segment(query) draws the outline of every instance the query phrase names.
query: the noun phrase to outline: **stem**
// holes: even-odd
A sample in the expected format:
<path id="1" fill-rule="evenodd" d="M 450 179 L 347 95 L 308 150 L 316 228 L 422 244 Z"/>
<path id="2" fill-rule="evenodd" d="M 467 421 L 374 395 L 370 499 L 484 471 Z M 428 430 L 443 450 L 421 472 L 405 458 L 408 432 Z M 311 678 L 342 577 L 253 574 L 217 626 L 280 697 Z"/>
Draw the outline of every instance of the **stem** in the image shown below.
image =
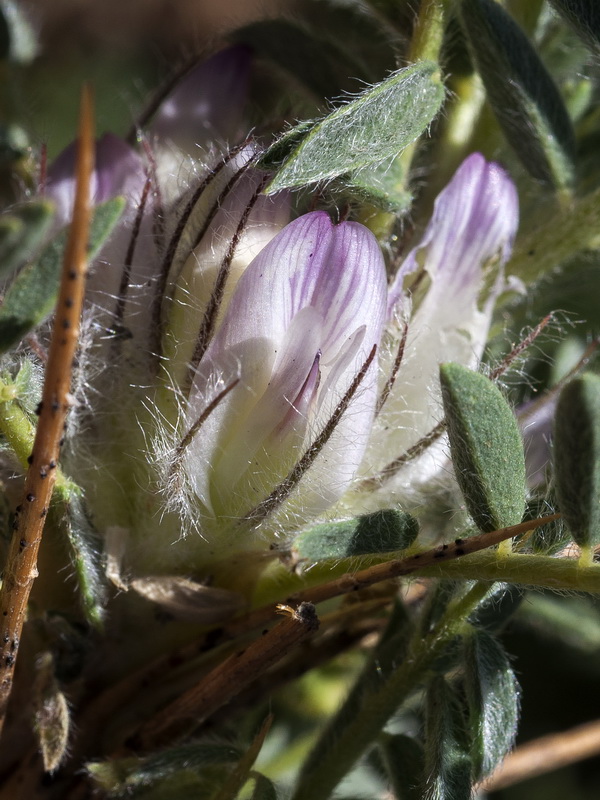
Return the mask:
<path id="1" fill-rule="evenodd" d="M 48 359 L 37 427 L 21 502 L 15 512 L 12 538 L 5 567 L 0 599 L 0 668 L 1 672 L 0 695 L 0 731 L 3 725 L 12 688 L 14 670 L 30 593 L 37 574 L 37 558 L 48 508 L 56 480 L 56 469 L 66 416 L 69 409 L 72 367 L 79 336 L 79 326 L 84 294 L 90 214 L 89 188 L 94 158 L 93 122 L 91 93 L 87 87 L 82 92 L 74 213 L 64 260 L 61 284 Z"/>
<path id="2" fill-rule="evenodd" d="M 419 633 L 414 637 L 407 657 L 402 664 L 376 692 L 365 694 L 361 706 L 353 716 L 352 720 L 343 730 L 336 730 L 336 737 L 329 734 L 336 722 L 336 718 L 317 743 L 309 760 L 310 769 L 302 774 L 292 800 L 327 800 L 338 784 L 377 737 L 387 722 L 406 698 L 422 680 L 430 666 L 462 628 L 468 615 L 473 611 L 489 591 L 489 585 L 477 584 L 461 598 L 450 605 L 434 630 L 423 638 Z M 337 717 L 341 717 L 346 712 L 343 706 Z"/>
<path id="3" fill-rule="evenodd" d="M 547 556 L 515 553 L 508 556 L 501 555 L 496 551 L 485 551 L 470 555 L 468 559 L 451 561 L 417 571 L 415 575 L 461 580 L 501 581 L 517 585 L 554 590 L 585 592 L 600 596 L 600 565 L 594 564 L 587 566 L 581 564 L 578 559 L 562 558 L 555 558 Z"/>
<path id="4" fill-rule="evenodd" d="M 23 469 L 28 469 L 28 459 L 32 451 L 35 437 L 35 429 L 25 411 L 20 406 L 12 385 L 0 380 L 0 431 L 13 451 Z M 80 488 L 72 481 L 57 467 L 56 474 L 55 494 L 62 500 L 68 501 L 72 493 L 81 494 Z M 3 401 L 2 397 L 11 398 Z"/>

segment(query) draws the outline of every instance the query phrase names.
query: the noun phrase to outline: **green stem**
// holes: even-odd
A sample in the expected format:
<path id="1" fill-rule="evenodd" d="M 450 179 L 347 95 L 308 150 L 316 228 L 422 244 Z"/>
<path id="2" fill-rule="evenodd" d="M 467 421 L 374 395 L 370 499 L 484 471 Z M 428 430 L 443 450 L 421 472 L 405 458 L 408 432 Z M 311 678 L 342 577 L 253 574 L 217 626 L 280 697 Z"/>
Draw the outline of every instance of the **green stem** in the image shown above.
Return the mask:
<path id="1" fill-rule="evenodd" d="M 15 401 L 16 397 L 16 387 L 0 380 L 0 430 L 22 466 L 25 470 L 28 464 L 27 460 L 31 453 L 35 434 L 35 430 L 27 415 Z"/>
<path id="2" fill-rule="evenodd" d="M 317 743 L 309 760 L 309 769 L 300 775 L 300 781 L 291 800 L 327 800 L 338 784 L 377 737 L 387 722 L 410 693 L 421 681 L 433 662 L 460 631 L 468 616 L 488 593 L 490 586 L 477 584 L 461 598 L 450 605 L 434 630 L 426 636 L 416 635 L 412 642 L 408 655 L 402 664 L 377 691 L 366 693 L 360 707 L 353 716 L 352 721 L 332 736 L 330 727 Z M 347 718 L 344 706 L 336 717 Z"/>
<path id="3" fill-rule="evenodd" d="M 585 565 L 576 559 L 554 558 L 548 556 L 514 553 L 504 557 L 496 551 L 488 551 L 473 554 L 464 558 L 423 569 L 414 574 L 418 575 L 450 579 L 489 581 L 500 581 L 516 585 L 554 590 L 585 592 L 600 596 L 600 565 L 595 564 Z"/>
<path id="4" fill-rule="evenodd" d="M 17 401 L 16 387 L 10 384 L 0 380 L 0 430 L 24 470 L 28 469 L 28 459 L 32 451 L 35 434 L 35 429 L 28 416 Z M 66 502 L 73 493 L 81 494 L 79 487 L 68 478 L 57 467 L 57 473 L 54 494 Z"/>
<path id="5" fill-rule="evenodd" d="M 453 579 L 492 581 L 499 581 L 541 589 L 579 591 L 600 595 L 600 565 L 594 564 L 583 566 L 575 559 L 515 553 L 503 557 L 496 549 L 490 549 L 428 567 L 415 570 L 412 575 Z M 279 602 L 295 593 L 338 578 L 345 574 L 352 574 L 373 565 L 386 562 L 399 554 L 387 554 L 383 556 L 369 556 L 341 559 L 335 562 L 324 561 L 313 566 L 310 571 L 300 574 L 291 572 L 280 564 L 276 564 L 265 572 L 258 585 L 253 600 L 253 607 Z"/>

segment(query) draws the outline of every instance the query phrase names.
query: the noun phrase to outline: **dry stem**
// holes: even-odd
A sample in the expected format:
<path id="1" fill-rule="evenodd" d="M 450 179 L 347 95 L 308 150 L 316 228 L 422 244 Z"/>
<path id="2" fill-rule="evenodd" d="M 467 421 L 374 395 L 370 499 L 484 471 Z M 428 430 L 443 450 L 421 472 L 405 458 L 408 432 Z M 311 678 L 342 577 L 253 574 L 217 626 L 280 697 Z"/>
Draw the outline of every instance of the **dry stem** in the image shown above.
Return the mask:
<path id="1" fill-rule="evenodd" d="M 13 674 L 30 592 L 37 574 L 37 558 L 45 520 L 56 478 L 56 470 L 66 417 L 70 404 L 71 371 L 78 340 L 81 311 L 84 296 L 90 211 L 89 186 L 94 163 L 93 107 L 90 89 L 86 87 L 82 93 L 79 129 L 79 146 L 76 173 L 76 189 L 72 224 L 66 250 L 41 402 L 38 410 L 39 418 L 21 503 L 16 508 L 11 542 L 0 593 L 0 733 L 3 726 L 13 683 Z"/>
<path id="2" fill-rule="evenodd" d="M 542 737 L 522 745 L 509 755 L 502 764 L 480 787 L 486 791 L 495 791 L 539 775 L 544 774 L 592 756 L 600 754 L 600 720 L 596 720 L 563 732 Z"/>

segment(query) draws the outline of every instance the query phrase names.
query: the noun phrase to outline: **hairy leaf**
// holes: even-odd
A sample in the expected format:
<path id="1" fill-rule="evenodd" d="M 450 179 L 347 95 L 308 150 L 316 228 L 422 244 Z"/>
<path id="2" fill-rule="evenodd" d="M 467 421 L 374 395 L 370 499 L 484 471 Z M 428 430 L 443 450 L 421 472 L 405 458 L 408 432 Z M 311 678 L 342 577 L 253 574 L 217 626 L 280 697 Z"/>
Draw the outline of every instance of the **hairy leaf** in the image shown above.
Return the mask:
<path id="1" fill-rule="evenodd" d="M 188 772 L 197 772 L 216 765 L 230 765 L 237 762 L 242 754 L 240 750 L 230 745 L 220 743 L 194 742 L 189 744 L 176 746 L 142 759 L 129 758 L 97 763 L 89 763 L 85 766 L 100 788 L 114 797 L 135 796 L 136 792 L 183 771 Z"/>
<path id="2" fill-rule="evenodd" d="M 361 516 L 352 520 L 322 524 L 300 534 L 294 539 L 293 552 L 298 560 L 313 562 L 331 558 L 341 558 L 358 555 L 396 551 L 406 549 L 415 541 L 419 529 L 418 522 L 410 514 L 391 509 Z"/>
<path id="3" fill-rule="evenodd" d="M 36 674 L 32 691 L 32 697 L 35 729 L 38 736 L 45 771 L 52 772 L 57 769 L 66 753 L 68 744 L 69 730 L 69 712 L 67 702 L 56 680 L 52 655 L 47 651 L 38 658 L 36 666 Z"/>
<path id="4" fill-rule="evenodd" d="M 588 547 L 600 544 L 600 376 L 587 373 L 570 382 L 562 391 L 556 408 L 554 438 L 554 462 L 556 494 L 559 508 L 575 540 L 581 546 Z"/>
<path id="5" fill-rule="evenodd" d="M 525 167 L 533 177 L 559 187 L 564 187 L 572 184 L 574 171 L 575 138 L 571 122 L 559 92 L 527 36 L 500 5 L 492 0 L 462 0 L 459 6 L 460 18 L 478 69 L 487 90 L 487 96 L 506 137 Z"/>
<path id="6" fill-rule="evenodd" d="M 499 389 L 485 377 L 459 364 L 447 363 L 440 366 L 440 379 L 452 459 L 457 479 L 470 514 L 479 528 L 485 532 L 517 524 L 521 521 L 525 506 L 526 478 L 523 446 L 517 423 L 511 409 Z"/>
<path id="7" fill-rule="evenodd" d="M 369 89 L 316 123 L 287 158 L 267 188 L 269 194 L 284 188 L 300 187 L 314 182 L 328 180 L 364 167 L 391 160 L 423 133 L 440 109 L 444 96 L 444 90 L 439 78 L 439 66 L 433 62 L 423 61 L 393 74 L 383 82 Z"/>
<path id="8" fill-rule="evenodd" d="M 471 800 L 471 761 L 466 730 L 466 723 L 460 702 L 453 687 L 442 676 L 436 676 L 428 687 L 426 696 L 425 733 L 425 786 L 422 796 L 424 800 Z"/>
<path id="9" fill-rule="evenodd" d="M 519 690 L 513 671 L 503 648 L 500 643 L 485 631 L 474 629 L 471 635 L 465 637 L 465 688 L 469 710 L 469 724 L 472 743 L 471 750 L 475 780 L 479 780 L 493 771 L 513 745 L 517 727 L 519 711 Z"/>
<path id="10" fill-rule="evenodd" d="M 48 232 L 54 213 L 52 204 L 47 201 L 33 201 L 13 209 L 0 217 L 0 278 L 6 278 L 32 258 Z"/>
<path id="11" fill-rule="evenodd" d="M 20 341 L 27 333 L 38 325 L 53 311 L 57 298 L 61 268 L 68 231 L 63 231 L 46 246 L 36 261 L 28 265 L 20 272 L 7 290 L 0 312 L 0 352 L 5 352 Z M 89 249 L 90 260 L 97 253 L 117 222 L 126 204 L 122 198 L 116 198 L 96 208 L 91 225 Z"/>

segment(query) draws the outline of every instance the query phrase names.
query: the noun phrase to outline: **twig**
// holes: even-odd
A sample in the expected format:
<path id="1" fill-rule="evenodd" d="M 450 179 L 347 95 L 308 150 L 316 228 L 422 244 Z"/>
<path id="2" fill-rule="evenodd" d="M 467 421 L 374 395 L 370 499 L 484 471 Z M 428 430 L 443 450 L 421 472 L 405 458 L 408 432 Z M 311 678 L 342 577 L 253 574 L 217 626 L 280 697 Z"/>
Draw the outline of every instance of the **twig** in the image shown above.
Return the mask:
<path id="1" fill-rule="evenodd" d="M 144 726 L 135 740 L 135 746 L 145 750 L 155 748 L 163 743 L 188 732 L 189 727 L 194 727 L 238 694 L 268 668 L 277 662 L 318 628 L 319 623 L 313 604 L 301 603 L 296 609 L 286 606 L 278 606 L 278 612 L 286 614 L 286 619 L 242 650 L 236 653 L 219 665 L 194 686 L 160 712 Z"/>
<path id="2" fill-rule="evenodd" d="M 493 546 L 501 542 L 541 526 L 558 518 L 559 514 L 549 516 L 524 522 L 517 525 L 463 539 L 456 539 L 453 543 L 439 545 L 438 547 L 403 558 L 384 562 L 355 573 L 348 573 L 330 582 L 302 590 L 289 596 L 283 602 L 292 605 L 307 601 L 315 605 L 338 596 L 363 589 L 383 581 L 407 575 L 423 568 L 468 555 Z M 219 629 L 219 637 L 215 644 L 237 636 L 266 624 L 274 619 L 277 610 L 273 604 L 268 604 L 232 621 Z"/>
<path id="3" fill-rule="evenodd" d="M 0 595 L 0 733 L 3 725 L 12 688 L 15 664 L 30 591 L 37 574 L 37 557 L 48 507 L 56 479 L 56 469 L 66 417 L 70 404 L 71 369 L 78 340 L 81 310 L 84 296 L 90 211 L 89 188 L 94 161 L 93 108 L 90 88 L 85 87 L 82 93 L 79 127 L 79 146 L 76 173 L 76 189 L 72 224 L 67 245 L 41 403 L 38 408 L 39 418 L 21 503 L 16 508 L 11 542 Z"/>
<path id="4" fill-rule="evenodd" d="M 596 720 L 563 732 L 542 737 L 529 742 L 521 746 L 508 756 L 499 768 L 480 785 L 484 791 L 495 791 L 573 763 L 600 754 L 600 720 Z"/>

